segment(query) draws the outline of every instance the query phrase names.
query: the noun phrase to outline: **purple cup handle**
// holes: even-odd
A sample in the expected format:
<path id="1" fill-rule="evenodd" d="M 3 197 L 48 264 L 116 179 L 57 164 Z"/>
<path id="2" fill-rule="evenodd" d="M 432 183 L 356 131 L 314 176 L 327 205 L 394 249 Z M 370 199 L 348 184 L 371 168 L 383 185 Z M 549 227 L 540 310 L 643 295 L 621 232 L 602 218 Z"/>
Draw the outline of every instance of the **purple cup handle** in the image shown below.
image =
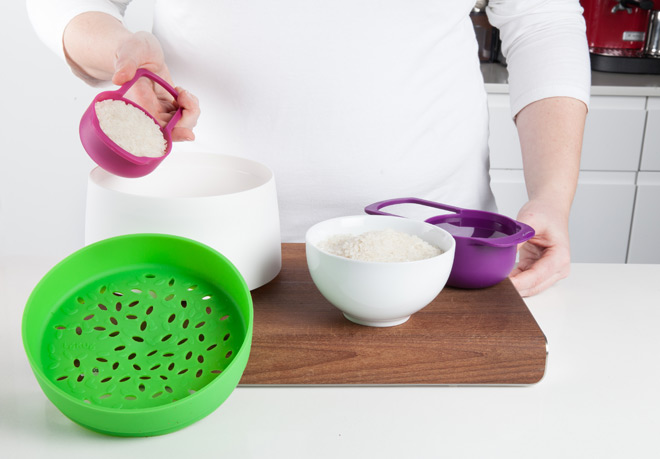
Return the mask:
<path id="1" fill-rule="evenodd" d="M 458 214 L 460 214 L 464 209 L 439 203 L 418 198 L 410 197 L 405 198 L 400 198 L 380 201 L 367 206 L 364 209 L 367 214 L 378 215 L 384 215 L 401 217 L 401 216 L 381 211 L 382 208 L 394 205 L 403 204 L 414 204 L 446 210 Z"/>
<path id="2" fill-rule="evenodd" d="M 140 68 L 136 72 L 133 78 L 127 82 L 123 84 L 120 88 L 112 92 L 123 97 L 125 94 L 139 78 L 144 77 L 148 78 L 162 86 L 166 90 L 173 96 L 175 100 L 178 98 L 179 93 L 166 81 L 161 77 L 154 73 L 144 68 Z M 180 106 L 174 115 L 163 129 L 169 135 L 176 124 L 182 116 L 182 109 Z"/>
<path id="3" fill-rule="evenodd" d="M 493 247 L 509 247 L 521 244 L 532 238 L 535 234 L 535 230 L 530 226 L 515 220 L 513 220 L 519 228 L 515 234 L 502 237 L 492 238 L 480 238 L 479 240 L 481 244 Z"/>
<path id="4" fill-rule="evenodd" d="M 535 230 L 530 226 L 516 220 L 516 222 L 521 228 L 516 235 L 511 236 L 513 243 L 518 244 L 525 242 L 532 238 L 535 234 Z"/>
<path id="5" fill-rule="evenodd" d="M 381 211 L 383 208 L 394 205 L 403 204 L 415 204 L 449 211 L 455 214 L 440 215 L 429 218 L 425 221 L 432 224 L 436 224 L 440 223 L 444 220 L 452 218 L 456 215 L 461 215 L 465 218 L 474 217 L 488 219 L 493 218 L 505 218 L 513 222 L 517 225 L 518 229 L 515 234 L 497 238 L 475 238 L 480 244 L 495 247 L 510 247 L 524 242 L 532 238 L 535 234 L 534 229 L 528 225 L 501 215 L 485 211 L 466 209 L 435 202 L 412 197 L 407 197 L 380 201 L 366 206 L 364 210 L 367 214 L 378 215 L 385 215 L 399 217 L 403 216 Z"/>

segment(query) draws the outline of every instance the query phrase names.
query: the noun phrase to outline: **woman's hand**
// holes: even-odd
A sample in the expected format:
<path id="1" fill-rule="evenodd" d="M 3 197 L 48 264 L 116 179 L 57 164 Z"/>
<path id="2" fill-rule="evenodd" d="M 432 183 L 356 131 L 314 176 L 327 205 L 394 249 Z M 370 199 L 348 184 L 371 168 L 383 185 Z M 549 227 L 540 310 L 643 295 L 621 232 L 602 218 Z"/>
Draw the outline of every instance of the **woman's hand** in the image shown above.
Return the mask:
<path id="1" fill-rule="evenodd" d="M 163 51 L 156 37 L 146 32 L 133 33 L 127 30 L 120 21 L 109 15 L 98 12 L 88 12 L 76 16 L 66 27 L 63 38 L 64 51 L 67 61 L 76 75 L 92 86 L 111 80 L 115 85 L 122 85 L 133 78 L 138 68 L 144 68 L 157 74 L 173 86 L 169 71 L 165 63 Z M 199 102 L 191 93 L 179 87 L 175 88 L 179 94 L 176 100 L 160 85 L 146 78 L 142 78 L 131 87 L 126 96 L 151 113 L 163 127 L 170 120 L 179 107 L 183 107 L 182 116 L 172 131 L 173 141 L 194 140 L 193 130 L 200 115 Z"/>
<path id="2" fill-rule="evenodd" d="M 147 78 L 140 78 L 127 92 L 126 97 L 144 108 L 156 118 L 163 127 L 167 124 L 179 107 L 183 107 L 182 116 L 172 131 L 172 140 L 177 141 L 194 140 L 193 129 L 200 115 L 199 103 L 196 97 L 189 92 L 180 87 L 175 87 L 179 95 L 176 100 L 159 84 Z M 164 56 L 159 42 L 152 34 L 145 32 L 137 32 L 121 43 L 116 52 L 115 72 L 112 78 L 113 83 L 120 86 L 131 80 L 139 68 L 144 68 L 157 74 L 173 86 L 169 71 L 164 61 Z"/>
<path id="3" fill-rule="evenodd" d="M 531 296 L 541 292 L 559 280 L 567 277 L 570 271 L 570 249 L 568 229 L 568 216 L 562 210 L 553 208 L 552 204 L 533 201 L 529 201 L 521 210 L 518 215 L 518 220 L 531 226 L 535 231 L 535 236 L 519 247 L 519 262 L 510 275 L 511 280 L 516 288 L 523 297 Z"/>

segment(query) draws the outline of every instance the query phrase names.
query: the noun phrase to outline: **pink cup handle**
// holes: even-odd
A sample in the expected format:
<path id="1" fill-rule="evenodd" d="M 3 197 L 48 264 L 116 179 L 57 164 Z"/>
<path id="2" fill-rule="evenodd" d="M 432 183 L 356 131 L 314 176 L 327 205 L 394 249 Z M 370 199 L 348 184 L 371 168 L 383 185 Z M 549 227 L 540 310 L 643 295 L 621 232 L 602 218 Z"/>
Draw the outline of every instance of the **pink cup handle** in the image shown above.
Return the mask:
<path id="1" fill-rule="evenodd" d="M 165 80 L 156 74 L 144 68 L 140 68 L 136 72 L 133 78 L 127 82 L 113 93 L 123 96 L 133 85 L 139 78 L 144 77 L 148 78 L 162 86 L 166 90 L 173 96 L 175 100 L 178 98 L 178 92 Z M 181 119 L 183 110 L 180 106 L 171 119 L 163 129 L 169 134 L 176 124 Z"/>
<path id="2" fill-rule="evenodd" d="M 182 115 L 182 110 L 183 110 L 180 106 L 178 109 L 171 119 L 164 128 L 165 131 L 169 134 L 170 134 L 172 130 L 175 126 L 177 122 L 181 119 Z"/>

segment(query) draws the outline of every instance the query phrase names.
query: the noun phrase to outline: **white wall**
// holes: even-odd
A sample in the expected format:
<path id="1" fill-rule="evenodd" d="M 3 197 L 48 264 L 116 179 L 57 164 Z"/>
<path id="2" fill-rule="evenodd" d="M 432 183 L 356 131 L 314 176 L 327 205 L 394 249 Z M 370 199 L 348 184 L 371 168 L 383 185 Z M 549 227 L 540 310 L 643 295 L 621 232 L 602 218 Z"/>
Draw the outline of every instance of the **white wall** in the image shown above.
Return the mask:
<path id="1" fill-rule="evenodd" d="M 82 147 L 78 135 L 78 127 L 81 116 L 93 98 L 101 89 L 89 87 L 73 76 L 67 65 L 49 50 L 36 36 L 29 21 L 24 3 L 19 1 L 3 3 L 3 11 L 0 15 L 0 44 L 1 48 L 0 81 L 2 109 L 0 127 L 0 256 L 16 254 L 31 255 L 44 254 L 61 258 L 83 246 L 85 198 L 87 175 L 94 166 Z M 134 30 L 150 26 L 149 9 L 152 3 L 141 0 L 130 8 L 128 25 Z"/>

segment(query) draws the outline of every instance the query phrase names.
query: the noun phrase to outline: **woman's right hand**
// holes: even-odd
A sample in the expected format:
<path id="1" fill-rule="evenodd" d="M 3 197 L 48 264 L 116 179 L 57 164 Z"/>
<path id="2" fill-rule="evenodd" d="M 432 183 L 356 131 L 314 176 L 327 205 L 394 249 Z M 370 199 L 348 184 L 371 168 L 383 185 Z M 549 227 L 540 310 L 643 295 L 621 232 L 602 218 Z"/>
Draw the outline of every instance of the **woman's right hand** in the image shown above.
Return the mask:
<path id="1" fill-rule="evenodd" d="M 155 36 L 147 32 L 132 33 L 117 19 L 111 15 L 99 12 L 87 12 L 74 17 L 66 26 L 63 36 L 63 50 L 67 61 L 76 75 L 90 85 L 97 85 L 110 80 L 117 85 L 122 85 L 133 78 L 138 68 L 145 68 L 159 75 L 173 86 L 171 77 L 165 62 L 162 47 Z M 181 88 L 176 88 L 179 95 L 176 100 L 161 86 L 146 78 L 141 78 L 128 90 L 127 97 L 150 112 L 162 126 L 166 125 L 179 107 L 183 108 L 182 116 L 172 131 L 173 141 L 194 140 L 193 130 L 200 115 L 199 102 L 191 93 Z"/>
<path id="2" fill-rule="evenodd" d="M 147 78 L 140 78 L 127 92 L 126 97 L 141 106 L 154 116 L 163 127 L 167 124 L 179 107 L 183 107 L 182 116 L 172 131 L 172 141 L 181 141 L 194 140 L 194 128 L 200 115 L 199 100 L 188 91 L 180 87 L 175 87 L 179 95 L 176 100 L 159 84 Z M 155 36 L 147 32 L 137 32 L 126 37 L 117 47 L 114 65 L 115 72 L 112 77 L 112 82 L 119 86 L 131 80 L 139 68 L 144 68 L 157 74 L 173 86 L 172 80 L 164 59 L 164 55 L 160 44 Z"/>

